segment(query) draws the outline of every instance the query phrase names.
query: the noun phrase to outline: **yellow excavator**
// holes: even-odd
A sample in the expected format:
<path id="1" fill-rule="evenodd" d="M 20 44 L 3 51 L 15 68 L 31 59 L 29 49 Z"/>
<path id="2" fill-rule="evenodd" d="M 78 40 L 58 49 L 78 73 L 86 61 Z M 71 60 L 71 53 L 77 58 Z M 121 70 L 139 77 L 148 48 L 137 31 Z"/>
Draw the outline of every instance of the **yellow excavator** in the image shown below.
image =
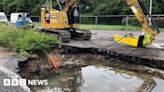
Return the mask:
<path id="1" fill-rule="evenodd" d="M 71 38 L 81 40 L 89 40 L 91 38 L 91 34 L 90 30 L 83 29 L 79 29 L 79 4 L 78 0 L 47 0 L 47 2 L 41 9 L 41 31 L 49 33 L 56 34 L 59 36 L 59 40 L 62 42 L 68 42 Z"/>
<path id="2" fill-rule="evenodd" d="M 151 44 L 154 39 L 155 39 L 156 35 L 160 33 L 160 32 L 154 21 L 152 19 L 151 15 L 149 14 L 147 9 L 143 3 L 143 0 L 126 0 L 127 3 L 130 7 L 138 20 L 142 26 L 141 32 L 142 30 L 142 35 L 138 36 L 140 37 L 136 37 L 133 35 L 127 35 L 122 37 L 117 34 L 114 35 L 114 39 L 116 42 L 123 43 L 127 44 L 134 47 L 145 47 L 150 44 Z"/>
<path id="3" fill-rule="evenodd" d="M 78 0 L 47 0 L 47 2 L 43 8 L 41 8 L 41 30 L 45 32 L 50 33 L 58 34 L 61 41 L 64 42 L 68 42 L 71 38 L 76 39 L 84 40 L 88 40 L 91 38 L 91 34 L 90 30 L 79 29 L 79 7 Z M 117 42 L 121 43 L 125 43 L 131 46 L 136 47 L 145 47 L 150 44 L 152 43 L 158 33 L 160 33 L 160 32 L 154 21 L 153 21 L 146 8 L 144 4 L 143 5 L 143 0 L 125 0 L 130 7 L 134 13 L 136 17 L 142 26 L 142 30 L 141 28 L 142 33 L 143 34 L 138 37 L 137 37 L 133 35 L 127 35 L 122 37 L 117 34 L 114 35 L 114 40 Z"/>

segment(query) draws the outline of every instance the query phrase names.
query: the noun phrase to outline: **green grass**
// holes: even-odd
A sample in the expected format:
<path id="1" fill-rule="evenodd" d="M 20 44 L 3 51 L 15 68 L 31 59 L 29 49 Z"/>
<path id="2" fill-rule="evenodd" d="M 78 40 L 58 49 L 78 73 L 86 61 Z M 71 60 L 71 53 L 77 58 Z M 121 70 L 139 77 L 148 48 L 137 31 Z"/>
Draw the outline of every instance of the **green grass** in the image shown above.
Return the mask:
<path id="1" fill-rule="evenodd" d="M 43 33 L 39 32 L 35 32 L 35 29 L 30 28 L 26 29 L 21 28 L 17 28 L 11 25 L 0 24 L 0 45 L 4 47 L 9 48 L 22 54 L 27 54 L 30 52 L 27 52 L 35 49 L 45 50 L 43 51 L 48 52 L 50 50 L 51 46 L 52 45 L 56 44 L 58 41 L 56 36 L 53 36 L 47 35 Z"/>
<path id="2" fill-rule="evenodd" d="M 86 24 L 82 24 L 81 23 L 80 28 L 84 29 L 95 30 L 141 30 L 141 27 L 140 26 L 136 26 L 128 25 L 129 26 L 121 25 L 96 25 Z M 36 22 L 34 24 L 38 26 L 40 26 L 40 23 Z M 161 31 L 164 31 L 164 28 L 160 28 Z"/>
<path id="3" fill-rule="evenodd" d="M 137 26 L 128 26 L 128 27 L 121 25 L 89 25 L 83 24 L 79 26 L 81 27 L 80 28 L 94 30 L 127 30 L 125 29 L 130 30 L 138 30 L 141 28 Z"/>
<path id="4" fill-rule="evenodd" d="M 80 28 L 94 30 L 132 30 L 136 31 L 137 30 L 141 30 L 141 27 L 139 26 L 134 26 L 130 25 L 126 26 L 122 25 L 89 25 L 83 24 L 79 26 L 81 27 Z M 159 27 L 160 31 L 164 31 L 164 28 L 160 28 Z"/>
<path id="5" fill-rule="evenodd" d="M 160 28 L 159 27 L 160 31 L 164 31 L 164 28 Z"/>

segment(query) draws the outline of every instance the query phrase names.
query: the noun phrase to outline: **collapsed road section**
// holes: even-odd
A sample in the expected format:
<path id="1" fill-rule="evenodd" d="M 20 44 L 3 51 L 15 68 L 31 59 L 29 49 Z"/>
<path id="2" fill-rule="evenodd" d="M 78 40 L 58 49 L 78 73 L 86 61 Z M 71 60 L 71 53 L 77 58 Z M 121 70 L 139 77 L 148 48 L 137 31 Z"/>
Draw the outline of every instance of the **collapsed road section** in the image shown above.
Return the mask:
<path id="1" fill-rule="evenodd" d="M 105 55 L 106 58 L 117 58 L 123 61 L 129 62 L 132 63 L 140 64 L 155 68 L 164 69 L 164 50 L 161 48 L 156 48 L 155 46 L 151 45 L 146 48 L 136 48 L 128 46 L 123 44 L 119 44 L 114 42 L 113 41 L 112 37 L 114 33 L 124 34 L 122 33 L 124 32 L 116 31 L 117 32 L 111 31 L 99 31 L 97 30 L 93 31 L 92 29 L 92 33 L 97 33 L 98 35 L 93 36 L 93 38 L 89 41 L 82 41 L 84 42 L 78 41 L 72 41 L 69 43 L 63 43 L 62 45 L 65 51 L 65 53 L 83 53 L 83 52 Z M 159 37 L 156 42 L 161 43 L 162 43 L 163 37 L 162 39 L 162 35 L 159 35 Z M 135 34 L 140 34 L 137 32 L 135 32 Z M 130 34 L 130 31 L 129 32 Z"/>
<path id="2" fill-rule="evenodd" d="M 102 34 L 94 35 L 90 41 L 72 41 L 69 43 L 62 44 L 63 49 L 61 52 L 56 50 L 55 49 L 54 56 L 59 58 L 57 62 L 58 68 L 55 69 L 55 71 L 50 70 L 49 64 L 45 64 L 41 70 L 39 64 L 42 62 L 38 56 L 34 56 L 25 60 L 21 59 L 22 62 L 18 62 L 19 60 L 13 61 L 18 64 L 20 72 L 18 73 L 22 78 L 29 79 L 48 79 L 48 84 L 50 85 L 44 86 L 30 86 L 31 92 L 39 92 L 43 91 L 50 92 L 56 90 L 65 90 L 63 91 L 57 91 L 60 92 L 75 92 L 95 92 L 97 89 L 100 92 L 110 90 L 118 90 L 118 92 L 121 92 L 125 90 L 131 92 L 136 92 L 135 90 L 156 90 L 154 92 L 161 92 L 157 90 L 163 90 L 163 79 L 164 73 L 158 69 L 154 69 L 139 65 L 122 62 L 125 61 L 132 62 L 134 63 L 147 65 L 152 67 L 156 67 L 162 69 L 163 61 L 163 50 L 151 47 L 147 48 L 136 48 L 130 47 L 126 45 L 120 45 L 113 42 L 112 37 L 113 36 L 112 31 L 104 31 Z M 135 84 L 135 85 L 127 88 L 123 85 L 127 85 L 130 83 Z M 92 84 L 101 84 L 99 83 L 105 84 L 100 87 Z M 65 53 L 72 53 L 77 55 L 70 55 Z M 101 56 L 105 56 L 109 60 L 106 60 Z M 102 31 L 92 31 L 97 33 Z M 156 66 L 152 66 L 154 62 L 158 62 L 154 64 Z M 161 61 L 161 65 L 157 64 Z M 1 56 L 4 57 L 4 52 Z M 92 54 L 86 54 L 90 52 Z M 101 55 L 95 55 L 99 53 Z M 18 57 L 15 54 L 14 57 Z M 14 66 L 16 67 L 11 69 L 14 69 L 18 66 Z M 147 62 L 146 64 L 143 62 Z M 112 89 L 113 87 L 114 85 L 114 89 Z M 143 91 L 138 91 L 139 92 Z"/>
<path id="3" fill-rule="evenodd" d="M 126 63 L 116 59 L 110 59 L 106 60 L 100 55 L 87 54 L 86 53 L 82 54 L 65 54 L 65 56 L 58 55 L 58 68 L 54 71 L 50 70 L 46 70 L 44 69 L 42 76 L 44 79 L 48 79 L 50 83 L 46 86 L 32 86 L 30 87 L 32 91 L 33 92 L 85 92 L 109 92 L 107 91 L 116 92 L 151 92 L 160 92 L 164 90 L 163 88 L 164 82 L 164 74 L 162 70 L 156 69 L 151 68 L 140 65 Z M 21 70 L 20 75 L 25 78 L 39 78 L 40 75 L 37 74 L 37 66 L 36 62 L 37 58 L 33 58 L 26 63 L 28 64 L 24 64 L 24 67 L 21 67 Z M 125 85 L 130 85 L 128 86 Z"/>
<path id="4" fill-rule="evenodd" d="M 1 60 L 0 65 L 0 91 L 3 92 L 12 92 L 10 91 L 15 92 L 31 92 L 29 87 L 25 85 L 23 85 L 15 86 L 18 84 L 14 85 L 15 82 L 11 81 L 17 79 L 24 80 L 20 77 L 22 76 L 20 76 L 16 73 L 19 72 L 18 65 L 18 61 L 20 60 L 24 60 L 24 58 L 20 58 L 17 54 L 17 53 L 12 52 L 8 49 L 1 47 L 0 48 L 0 62 Z"/>

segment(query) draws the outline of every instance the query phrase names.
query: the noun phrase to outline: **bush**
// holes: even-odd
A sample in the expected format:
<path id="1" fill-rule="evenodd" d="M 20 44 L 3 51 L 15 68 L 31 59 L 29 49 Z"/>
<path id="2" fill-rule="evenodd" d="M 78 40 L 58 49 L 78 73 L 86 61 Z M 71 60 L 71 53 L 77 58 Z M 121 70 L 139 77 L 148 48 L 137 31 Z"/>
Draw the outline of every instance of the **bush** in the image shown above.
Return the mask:
<path id="1" fill-rule="evenodd" d="M 58 40 L 57 42 L 57 36 L 48 35 L 44 33 L 39 32 L 35 32 L 35 30 L 33 29 L 26 29 L 16 28 L 10 25 L 7 26 L 3 24 L 0 24 L 1 25 L 0 34 L 0 45 L 11 49 L 20 53 L 28 52 L 29 51 L 34 49 L 38 49 L 43 50 L 47 52 L 51 49 L 52 45 L 53 45 L 57 44 Z"/>

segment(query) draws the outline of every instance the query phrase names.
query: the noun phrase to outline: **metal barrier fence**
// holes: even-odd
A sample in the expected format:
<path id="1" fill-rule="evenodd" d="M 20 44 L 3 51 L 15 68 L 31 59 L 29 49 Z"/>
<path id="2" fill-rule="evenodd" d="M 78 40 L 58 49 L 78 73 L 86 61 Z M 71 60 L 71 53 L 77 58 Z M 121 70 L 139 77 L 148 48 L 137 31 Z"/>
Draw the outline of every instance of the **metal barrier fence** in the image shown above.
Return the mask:
<path id="1" fill-rule="evenodd" d="M 80 23 L 82 24 L 86 24 L 101 25 L 136 25 L 136 26 L 140 25 L 138 21 L 134 15 L 106 15 L 102 16 L 103 15 L 99 16 L 81 16 L 80 19 Z M 164 27 L 164 15 L 152 15 L 153 20 L 155 21 L 158 27 Z M 31 19 L 35 22 L 40 22 L 40 17 L 38 16 L 31 16 Z"/>
<path id="2" fill-rule="evenodd" d="M 140 24 L 134 15 L 107 15 L 105 16 L 81 16 L 80 21 L 81 24 L 87 24 L 102 25 L 136 25 L 136 26 L 140 25 Z M 158 27 L 164 27 L 164 15 L 152 15 L 153 20 L 155 21 Z"/>

